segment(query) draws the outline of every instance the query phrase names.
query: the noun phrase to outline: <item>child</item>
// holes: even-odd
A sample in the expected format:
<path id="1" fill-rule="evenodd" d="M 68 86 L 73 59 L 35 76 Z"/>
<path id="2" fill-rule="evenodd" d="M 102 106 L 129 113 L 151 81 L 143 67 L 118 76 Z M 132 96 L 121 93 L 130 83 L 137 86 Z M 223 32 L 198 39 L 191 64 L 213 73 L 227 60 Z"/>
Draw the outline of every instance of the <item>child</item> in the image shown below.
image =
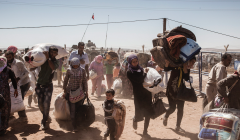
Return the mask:
<path id="1" fill-rule="evenodd" d="M 110 140 L 115 140 L 115 133 L 116 123 L 112 115 L 113 111 L 114 104 L 114 100 L 113 98 L 115 94 L 115 91 L 112 89 L 108 89 L 106 92 L 106 100 L 105 100 L 103 105 L 105 120 L 107 127 L 108 127 L 106 133 L 105 131 L 104 136 L 105 138 L 109 136 L 110 134 Z"/>

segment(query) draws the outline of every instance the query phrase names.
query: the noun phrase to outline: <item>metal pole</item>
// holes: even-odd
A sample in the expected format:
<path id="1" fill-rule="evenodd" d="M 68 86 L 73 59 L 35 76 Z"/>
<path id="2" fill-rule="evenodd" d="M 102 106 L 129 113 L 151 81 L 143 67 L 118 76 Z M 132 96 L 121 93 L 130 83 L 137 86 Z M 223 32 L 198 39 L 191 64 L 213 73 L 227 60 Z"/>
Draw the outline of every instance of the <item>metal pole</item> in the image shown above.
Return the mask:
<path id="1" fill-rule="evenodd" d="M 200 81 L 200 85 L 199 88 L 201 94 L 202 92 L 202 51 L 201 53 L 201 65 L 200 70 L 201 76 Z"/>
<path id="2" fill-rule="evenodd" d="M 81 43 L 83 39 L 87 30 L 92 18 L 92 16 L 89 22 L 85 31 L 81 40 Z"/>
<path id="3" fill-rule="evenodd" d="M 167 18 L 163 18 L 163 35 L 165 35 L 166 27 Z"/>
<path id="4" fill-rule="evenodd" d="M 109 20 L 109 16 L 108 14 L 108 18 L 107 29 L 106 34 L 105 45 L 105 49 L 107 44 L 107 39 L 108 27 Z"/>

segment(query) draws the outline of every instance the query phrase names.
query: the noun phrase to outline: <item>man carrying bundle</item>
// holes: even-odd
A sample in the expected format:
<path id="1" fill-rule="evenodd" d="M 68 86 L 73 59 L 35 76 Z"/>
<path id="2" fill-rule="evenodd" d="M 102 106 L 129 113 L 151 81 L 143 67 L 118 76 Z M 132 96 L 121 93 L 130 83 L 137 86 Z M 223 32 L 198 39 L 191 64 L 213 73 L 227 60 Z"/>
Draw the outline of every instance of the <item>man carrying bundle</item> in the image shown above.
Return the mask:
<path id="1" fill-rule="evenodd" d="M 53 89 L 53 85 L 52 80 L 54 75 L 54 71 L 59 67 L 59 63 L 57 59 L 55 58 L 58 54 L 58 50 L 56 47 L 52 46 L 49 48 L 49 52 L 43 52 L 46 57 L 47 60 L 46 61 L 43 65 L 39 66 L 41 67 L 41 71 L 40 71 L 38 80 L 37 81 L 36 89 L 36 93 L 38 96 L 38 105 L 40 110 L 43 115 L 43 118 L 41 122 L 41 129 L 44 130 L 48 128 L 46 125 L 46 123 L 48 120 L 49 116 L 49 112 L 51 101 Z"/>

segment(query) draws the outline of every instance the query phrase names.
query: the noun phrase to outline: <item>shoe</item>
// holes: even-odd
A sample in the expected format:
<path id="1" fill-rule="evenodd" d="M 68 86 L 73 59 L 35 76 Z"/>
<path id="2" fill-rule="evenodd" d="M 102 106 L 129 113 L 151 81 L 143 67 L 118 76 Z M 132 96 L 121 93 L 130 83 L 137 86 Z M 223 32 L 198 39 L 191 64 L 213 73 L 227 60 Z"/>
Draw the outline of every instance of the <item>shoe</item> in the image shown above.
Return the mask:
<path id="1" fill-rule="evenodd" d="M 45 130 L 48 129 L 46 125 L 42 124 L 41 125 L 41 130 Z"/>
<path id="2" fill-rule="evenodd" d="M 27 122 L 28 120 L 28 118 L 26 117 L 19 117 L 19 121 L 23 122 Z"/>
<path id="3" fill-rule="evenodd" d="M 133 120 L 133 129 L 135 129 L 136 131 L 137 127 L 137 122 L 134 121 L 134 118 Z"/>
<path id="4" fill-rule="evenodd" d="M 184 132 L 186 131 L 179 126 L 176 126 L 175 129 L 175 131 L 180 132 Z"/>
<path id="5" fill-rule="evenodd" d="M 109 135 L 108 129 L 105 133 L 104 131 L 104 136 L 106 139 Z"/>
<path id="6" fill-rule="evenodd" d="M 164 117 L 163 120 L 163 125 L 166 126 L 167 126 L 167 124 L 168 118 Z"/>
<path id="7" fill-rule="evenodd" d="M 30 108 L 31 108 L 31 104 L 28 104 L 27 107 Z"/>

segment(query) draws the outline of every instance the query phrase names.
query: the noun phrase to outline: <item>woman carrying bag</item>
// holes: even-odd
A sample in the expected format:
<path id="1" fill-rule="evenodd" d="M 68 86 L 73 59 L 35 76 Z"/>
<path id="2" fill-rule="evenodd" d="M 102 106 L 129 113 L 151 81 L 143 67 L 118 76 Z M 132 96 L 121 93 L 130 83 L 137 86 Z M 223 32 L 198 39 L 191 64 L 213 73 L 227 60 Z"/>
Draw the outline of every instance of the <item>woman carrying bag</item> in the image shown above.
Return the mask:
<path id="1" fill-rule="evenodd" d="M 165 64 L 164 71 L 170 71 L 171 69 L 171 73 L 167 87 L 166 95 L 168 99 L 169 104 L 169 108 L 168 108 L 163 120 L 163 125 L 166 126 L 167 126 L 168 117 L 175 111 L 177 105 L 177 121 L 175 130 L 184 132 L 184 130 L 180 127 L 183 115 L 184 105 L 185 101 L 181 100 L 180 101 L 177 97 L 181 83 L 183 83 L 183 79 L 185 79 L 185 81 L 188 81 L 189 79 L 190 72 L 190 68 L 193 67 L 194 63 L 196 62 L 196 58 L 195 57 L 183 64 L 183 67 L 177 67 L 175 68 L 169 67 L 169 61 L 165 60 Z"/>
<path id="2" fill-rule="evenodd" d="M 63 87 L 64 91 L 64 95 L 66 98 L 70 103 L 70 114 L 72 122 L 73 127 L 75 132 L 77 131 L 77 122 L 76 118 L 77 110 L 84 102 L 85 97 L 89 96 L 88 95 L 88 86 L 87 82 L 86 73 L 84 69 L 80 67 L 80 60 L 76 57 L 71 60 L 70 68 L 67 69 L 66 75 L 64 79 Z"/>

